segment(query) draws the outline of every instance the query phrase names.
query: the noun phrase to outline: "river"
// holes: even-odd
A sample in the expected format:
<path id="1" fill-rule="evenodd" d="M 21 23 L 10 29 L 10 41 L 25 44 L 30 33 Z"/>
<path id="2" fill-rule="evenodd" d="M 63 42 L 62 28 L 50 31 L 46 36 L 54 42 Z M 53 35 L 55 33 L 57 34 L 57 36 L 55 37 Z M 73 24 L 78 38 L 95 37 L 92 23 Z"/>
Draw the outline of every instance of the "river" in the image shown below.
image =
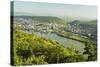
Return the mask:
<path id="1" fill-rule="evenodd" d="M 47 38 L 51 40 L 54 40 L 58 42 L 66 47 L 67 47 L 77 50 L 82 53 L 84 52 L 85 45 L 81 42 L 74 40 L 63 37 L 60 36 L 55 33 L 47 33 L 35 32 L 36 35 L 42 37 Z"/>

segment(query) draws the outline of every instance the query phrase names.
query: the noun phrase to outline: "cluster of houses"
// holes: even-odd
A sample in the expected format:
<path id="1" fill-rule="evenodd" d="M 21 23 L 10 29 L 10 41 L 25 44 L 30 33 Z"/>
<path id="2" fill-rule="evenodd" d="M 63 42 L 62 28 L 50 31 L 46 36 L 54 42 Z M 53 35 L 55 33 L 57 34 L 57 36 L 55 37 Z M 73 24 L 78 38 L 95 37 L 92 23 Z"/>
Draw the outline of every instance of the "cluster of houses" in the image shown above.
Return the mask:
<path id="1" fill-rule="evenodd" d="M 24 30 L 29 30 L 30 32 L 30 30 L 34 31 L 47 32 L 53 32 L 53 31 L 58 29 L 58 27 L 62 27 L 58 25 L 60 24 L 52 23 L 28 23 L 30 24 L 20 23 L 16 22 L 15 25 L 16 26 L 20 27 Z"/>
<path id="2" fill-rule="evenodd" d="M 82 24 L 83 25 L 71 24 L 70 23 L 68 24 L 67 25 L 65 29 L 67 31 L 69 31 L 80 34 L 85 34 L 89 36 L 95 36 L 96 38 L 97 32 L 96 28 L 90 27 L 86 25 Z"/>

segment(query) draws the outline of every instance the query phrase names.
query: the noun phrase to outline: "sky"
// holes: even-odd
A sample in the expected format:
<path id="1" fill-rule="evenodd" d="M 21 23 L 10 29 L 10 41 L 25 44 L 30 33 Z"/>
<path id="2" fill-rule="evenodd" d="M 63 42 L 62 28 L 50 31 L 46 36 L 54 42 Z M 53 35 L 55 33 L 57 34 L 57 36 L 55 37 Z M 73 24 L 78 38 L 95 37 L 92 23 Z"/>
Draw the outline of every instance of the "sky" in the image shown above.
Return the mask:
<path id="1" fill-rule="evenodd" d="M 97 18 L 97 6 L 94 6 L 90 5 L 92 6 L 86 5 L 76 5 L 66 4 L 62 4 L 48 3 L 34 2 L 19 1 L 14 1 L 14 12 L 16 16 L 18 12 L 19 13 L 21 14 L 19 15 L 27 13 L 25 14 L 29 15 L 38 15 L 42 16 L 40 15 L 47 16 L 65 16 L 78 17 L 91 18 L 93 19 Z"/>

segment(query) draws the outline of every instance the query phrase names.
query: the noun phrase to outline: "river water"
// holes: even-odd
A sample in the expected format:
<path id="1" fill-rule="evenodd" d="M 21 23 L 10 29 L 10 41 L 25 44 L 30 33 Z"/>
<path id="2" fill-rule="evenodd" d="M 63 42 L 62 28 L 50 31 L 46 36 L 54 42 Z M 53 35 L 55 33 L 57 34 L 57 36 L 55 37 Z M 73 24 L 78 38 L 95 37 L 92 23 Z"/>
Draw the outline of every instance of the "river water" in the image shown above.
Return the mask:
<path id="1" fill-rule="evenodd" d="M 84 51 L 85 45 L 82 43 L 78 41 L 70 39 L 63 37 L 60 36 L 55 33 L 47 33 L 35 32 L 36 35 L 42 37 L 47 38 L 51 40 L 54 40 L 58 42 L 64 46 L 67 47 L 77 50 L 78 50 L 78 51 L 83 53 Z"/>

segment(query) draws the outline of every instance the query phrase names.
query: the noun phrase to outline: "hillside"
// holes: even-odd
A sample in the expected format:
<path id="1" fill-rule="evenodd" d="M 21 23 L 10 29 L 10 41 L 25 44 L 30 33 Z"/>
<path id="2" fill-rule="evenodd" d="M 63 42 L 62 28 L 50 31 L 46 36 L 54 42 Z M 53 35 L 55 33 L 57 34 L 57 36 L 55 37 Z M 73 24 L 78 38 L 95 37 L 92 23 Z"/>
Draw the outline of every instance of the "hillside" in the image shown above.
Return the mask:
<path id="1" fill-rule="evenodd" d="M 14 19 L 17 20 L 21 19 L 26 20 L 31 20 L 36 21 L 42 23 L 63 23 L 65 22 L 61 19 L 57 17 L 49 16 L 14 16 Z"/>
<path id="2" fill-rule="evenodd" d="M 39 37 L 33 34 L 29 34 L 21 31 L 17 29 L 15 29 L 13 35 L 13 41 L 14 39 L 12 46 L 13 46 L 12 49 L 13 52 L 11 53 L 12 55 L 12 60 L 11 58 L 12 62 L 12 65 L 31 65 L 36 64 L 34 65 L 41 64 L 46 64 L 50 63 L 48 64 L 55 63 L 59 63 L 72 62 L 76 62 L 85 61 L 84 56 L 80 54 L 73 52 L 73 50 L 69 48 L 64 47 L 58 43 L 59 42 L 54 41 Z"/>
<path id="3" fill-rule="evenodd" d="M 97 20 L 85 21 L 87 20 L 82 21 L 84 20 L 80 21 L 82 20 L 75 20 L 69 23 L 71 24 L 82 25 L 86 25 L 92 27 L 96 27 L 97 25 Z"/>

